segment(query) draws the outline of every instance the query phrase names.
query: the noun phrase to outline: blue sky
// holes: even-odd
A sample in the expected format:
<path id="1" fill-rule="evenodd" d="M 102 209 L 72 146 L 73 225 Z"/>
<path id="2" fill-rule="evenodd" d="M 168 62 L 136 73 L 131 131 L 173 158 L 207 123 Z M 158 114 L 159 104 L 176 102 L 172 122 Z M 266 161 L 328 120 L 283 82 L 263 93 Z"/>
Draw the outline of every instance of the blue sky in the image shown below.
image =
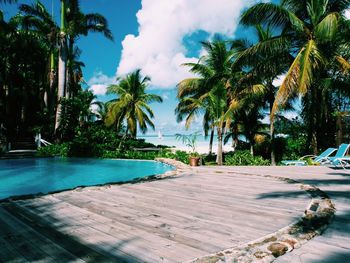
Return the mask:
<path id="1" fill-rule="evenodd" d="M 226 38 L 239 37 L 251 37 L 251 32 L 244 28 L 238 27 L 238 19 L 242 10 L 257 1 L 251 0 L 166 0 L 81 0 L 81 7 L 84 13 L 96 12 L 103 14 L 108 20 L 115 39 L 114 43 L 97 34 L 92 34 L 79 40 L 78 44 L 82 51 L 81 60 L 85 63 L 84 78 L 89 85 L 98 95 L 100 100 L 108 99 L 103 94 L 107 86 L 113 83 L 116 77 L 132 71 L 137 68 L 141 68 L 144 74 L 150 75 L 152 81 L 149 91 L 161 95 L 165 101 L 161 104 L 154 104 L 156 131 L 161 130 L 165 134 L 177 132 L 184 129 L 183 124 L 176 123 L 174 112 L 177 103 L 175 85 L 182 79 L 191 76 L 185 68 L 180 66 L 184 62 L 195 62 L 202 53 L 199 41 L 207 40 L 218 34 Z M 42 0 L 49 10 L 53 7 L 55 19 L 59 18 L 59 0 Z M 6 18 L 16 13 L 16 5 L 2 5 Z M 199 119 L 193 126 L 194 130 L 201 129 L 201 123 Z M 34 3 L 30 0 L 19 0 L 19 3 Z"/>

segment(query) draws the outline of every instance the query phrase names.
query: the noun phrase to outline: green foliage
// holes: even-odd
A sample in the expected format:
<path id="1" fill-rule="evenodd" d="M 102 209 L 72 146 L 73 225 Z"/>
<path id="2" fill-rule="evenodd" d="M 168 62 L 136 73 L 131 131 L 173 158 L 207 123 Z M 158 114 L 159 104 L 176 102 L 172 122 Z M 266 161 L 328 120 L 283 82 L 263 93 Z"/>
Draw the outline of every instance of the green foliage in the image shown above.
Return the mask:
<path id="1" fill-rule="evenodd" d="M 278 160 L 284 159 L 293 160 L 297 160 L 302 156 L 309 153 L 307 148 L 308 142 L 306 131 L 306 126 L 299 118 L 295 118 L 290 120 L 285 118 L 280 118 L 278 122 L 276 122 L 276 133 L 288 135 L 286 138 L 277 138 L 276 145 L 279 149 L 282 154 L 281 158 Z"/>
<path id="2" fill-rule="evenodd" d="M 187 135 L 177 134 L 175 135 L 177 140 L 182 141 L 182 143 L 186 145 L 186 146 L 191 148 L 191 156 L 194 157 L 199 157 L 199 155 L 196 151 L 196 147 L 198 136 L 201 135 L 197 132 L 198 133 L 195 133 Z"/>
<path id="3" fill-rule="evenodd" d="M 264 159 L 260 156 L 252 156 L 250 152 L 248 151 L 235 151 L 235 152 L 227 154 L 225 157 L 225 165 L 242 166 L 250 165 L 257 166 L 266 166 L 270 164 L 270 161 Z"/>
<path id="4" fill-rule="evenodd" d="M 105 124 L 109 127 L 113 126 L 119 129 L 125 120 L 127 124 L 127 131 L 132 137 L 136 138 L 138 127 L 143 134 L 147 132 L 148 128 L 151 127 L 154 131 L 154 125 L 151 119 L 155 116 L 149 104 L 156 102 L 161 102 L 163 101 L 161 97 L 155 94 L 150 94 L 146 92 L 146 88 L 148 87 L 150 79 L 148 76 L 142 77 L 140 68 L 139 69 L 129 74 L 124 78 L 117 79 L 119 84 L 109 86 L 107 92 L 109 94 L 114 94 L 118 97 L 108 102 L 108 111 L 105 120 Z"/>
<path id="5" fill-rule="evenodd" d="M 156 158 L 165 158 L 174 159 L 182 162 L 188 164 L 189 162 L 189 154 L 183 151 L 177 151 L 174 153 L 168 150 L 163 150 L 158 152 L 154 151 L 150 152 L 136 151 L 121 151 L 117 150 L 115 151 L 105 151 L 102 156 L 103 158 L 107 158 L 128 159 L 136 159 L 153 160 Z"/>
<path id="6" fill-rule="evenodd" d="M 284 152 L 283 159 L 297 160 L 299 158 L 305 154 L 305 145 L 307 145 L 307 138 L 304 136 L 299 136 L 301 137 L 297 138 L 290 137 L 286 139 L 285 151 Z"/>
<path id="7" fill-rule="evenodd" d="M 69 145 L 68 143 L 62 143 L 64 144 L 51 145 L 39 148 L 37 154 L 38 156 L 43 157 L 55 157 L 53 156 L 68 157 Z"/>
<path id="8" fill-rule="evenodd" d="M 92 92 L 88 90 L 78 92 L 77 96 L 67 99 L 63 98 L 61 103 L 62 105 L 62 112 L 60 122 L 59 131 L 63 140 L 65 141 L 69 141 L 73 139 L 75 135 L 79 128 L 85 123 L 92 120 L 94 116 L 90 109 L 90 107 L 96 97 Z"/>
<path id="9" fill-rule="evenodd" d="M 157 157 L 160 157 L 174 159 L 182 162 L 188 164 L 189 162 L 189 154 L 187 152 L 183 151 L 176 151 L 175 153 L 171 152 L 168 151 L 167 153 L 166 151 L 159 154 L 161 155 Z"/>

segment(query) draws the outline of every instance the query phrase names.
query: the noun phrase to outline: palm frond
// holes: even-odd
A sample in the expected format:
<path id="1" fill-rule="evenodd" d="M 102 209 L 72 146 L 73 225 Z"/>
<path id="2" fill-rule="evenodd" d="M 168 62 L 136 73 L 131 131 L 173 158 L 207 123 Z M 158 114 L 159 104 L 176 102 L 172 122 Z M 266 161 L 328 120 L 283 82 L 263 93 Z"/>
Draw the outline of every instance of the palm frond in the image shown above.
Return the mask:
<path id="1" fill-rule="evenodd" d="M 332 13 L 328 15 L 316 26 L 315 30 L 315 34 L 317 38 L 323 42 L 329 41 L 333 40 L 337 32 L 338 27 L 339 15 L 338 13 Z"/>
<path id="2" fill-rule="evenodd" d="M 298 18 L 294 13 L 289 11 L 281 5 L 270 3 L 258 3 L 247 10 L 242 14 L 241 19 L 241 23 L 244 25 L 252 26 L 260 24 L 264 24 L 269 25 L 275 27 L 281 27 L 283 28 L 289 26 L 295 30 L 299 32 L 303 32 L 305 27 L 303 21 Z"/>
<path id="3" fill-rule="evenodd" d="M 340 66 L 344 72 L 349 72 L 350 70 L 350 64 L 346 59 L 339 55 L 337 57 L 336 55 L 336 60 L 337 60 Z"/>

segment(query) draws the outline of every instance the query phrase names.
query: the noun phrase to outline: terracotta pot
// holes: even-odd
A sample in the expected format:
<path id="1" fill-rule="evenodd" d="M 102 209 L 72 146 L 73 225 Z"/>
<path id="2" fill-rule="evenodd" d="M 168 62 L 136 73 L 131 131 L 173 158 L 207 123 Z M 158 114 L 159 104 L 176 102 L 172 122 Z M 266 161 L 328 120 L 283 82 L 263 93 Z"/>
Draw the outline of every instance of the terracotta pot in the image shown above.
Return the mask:
<path id="1" fill-rule="evenodd" d="M 189 162 L 190 166 L 199 166 L 200 157 L 189 157 Z"/>

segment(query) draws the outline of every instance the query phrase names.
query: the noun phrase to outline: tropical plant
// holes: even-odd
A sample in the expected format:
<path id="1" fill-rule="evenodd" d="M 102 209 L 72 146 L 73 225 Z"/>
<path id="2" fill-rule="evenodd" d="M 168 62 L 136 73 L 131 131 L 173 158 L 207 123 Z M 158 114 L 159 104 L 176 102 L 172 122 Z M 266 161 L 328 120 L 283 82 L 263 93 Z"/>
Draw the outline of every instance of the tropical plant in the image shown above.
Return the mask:
<path id="1" fill-rule="evenodd" d="M 328 62 L 336 57 L 339 60 L 340 55 L 336 53 L 335 42 L 340 30 L 339 29 L 345 22 L 344 14 L 350 5 L 349 1 L 307 0 L 282 0 L 281 4 L 267 3 L 260 3 L 253 6 L 246 11 L 242 16 L 241 22 L 246 25 L 253 25 L 262 24 L 270 26 L 275 30 L 282 33 L 278 36 L 261 42 L 255 48 L 256 52 L 264 52 L 271 55 L 277 51 L 289 47 L 289 52 L 293 56 L 293 60 L 277 93 L 271 114 L 271 120 L 280 107 L 284 105 L 289 99 L 299 94 L 303 96 L 310 94 L 308 100 L 313 101 L 316 107 L 318 88 L 312 83 L 322 71 L 327 69 Z M 312 136 L 314 148 L 317 152 L 317 145 L 316 136 Z M 313 116 L 314 122 L 311 126 L 316 126 L 315 121 L 318 119 Z"/>
<path id="2" fill-rule="evenodd" d="M 269 25 L 266 26 L 262 25 L 255 25 L 253 28 L 257 39 L 257 43 L 252 43 L 247 39 L 240 39 L 232 41 L 232 48 L 237 54 L 237 58 L 234 62 L 233 67 L 242 67 L 246 68 L 246 75 L 240 80 L 243 81 L 255 78 L 255 81 L 264 85 L 262 103 L 260 106 L 265 108 L 265 104 L 270 116 L 272 112 L 275 96 L 277 89 L 274 85 L 274 81 L 282 74 L 286 71 L 292 58 L 292 57 L 289 53 L 288 45 L 277 50 L 271 55 L 259 46 L 263 43 L 271 40 L 275 37 Z M 276 164 L 275 146 L 275 141 L 274 120 L 270 119 L 271 162 L 272 166 Z"/>
<path id="3" fill-rule="evenodd" d="M 44 5 L 39 1 L 35 2 L 37 3 L 31 5 L 23 4 L 19 6 L 20 14 L 16 16 L 23 29 L 28 32 L 35 35 L 44 42 L 49 48 L 49 54 L 48 54 L 50 62 L 49 73 L 49 85 L 47 89 L 45 89 L 44 96 L 44 102 L 50 113 L 52 113 L 56 105 L 56 100 L 55 102 L 56 94 L 55 84 L 56 72 L 56 63 L 57 59 L 55 56 L 57 52 L 57 45 L 59 37 L 59 28 L 51 14 L 47 11 Z"/>
<path id="4" fill-rule="evenodd" d="M 154 130 L 154 125 L 151 119 L 155 116 L 149 104 L 155 102 L 162 102 L 162 98 L 158 95 L 146 93 L 146 89 L 150 80 L 149 76 L 142 77 L 140 68 L 139 69 L 129 74 L 124 78 L 118 78 L 117 80 L 118 84 L 109 86 L 107 90 L 107 94 L 114 94 L 118 97 L 108 102 L 108 112 L 105 119 L 105 124 L 109 127 L 114 126 L 118 131 L 125 120 L 126 122 L 126 128 L 125 135 L 130 134 L 132 138 L 136 138 L 138 126 L 142 133 L 146 133 L 149 126 Z"/>
<path id="5" fill-rule="evenodd" d="M 177 115 L 177 119 L 180 123 L 186 116 L 186 127 L 188 128 L 196 116 L 203 114 L 203 125 L 206 136 L 211 129 L 210 148 L 208 153 L 212 153 L 212 143 L 215 129 L 217 130 L 218 138 L 218 163 L 222 165 L 222 136 L 224 121 L 224 114 L 227 110 L 227 91 L 225 90 L 228 85 L 231 75 L 230 67 L 233 53 L 229 51 L 225 42 L 218 40 L 213 42 L 202 42 L 202 45 L 207 54 L 202 57 L 198 63 L 187 63 L 183 65 L 190 67 L 190 71 L 199 77 L 196 77 L 183 80 L 178 84 L 178 97 L 180 101 L 175 111 Z"/>
<path id="6" fill-rule="evenodd" d="M 56 114 L 55 125 L 55 134 L 60 124 L 62 106 L 61 104 L 61 100 L 64 96 L 66 79 L 66 75 L 67 53 L 67 48 L 66 25 L 66 0 L 61 0 L 61 17 L 60 32 L 58 55 L 58 77 L 57 100 Z"/>
<path id="7" fill-rule="evenodd" d="M 186 145 L 186 146 L 191 148 L 191 151 L 190 156 L 194 157 L 198 157 L 200 155 L 196 152 L 197 142 L 198 136 L 200 135 L 198 132 L 197 133 L 189 134 L 190 135 L 180 134 L 175 134 L 176 139 L 180 141 L 182 141 L 182 143 Z"/>
<path id="8" fill-rule="evenodd" d="M 96 13 L 91 13 L 85 14 L 81 11 L 80 4 L 80 0 L 71 0 L 66 3 L 66 23 L 67 45 L 67 60 L 66 77 L 65 98 L 70 97 L 77 93 L 79 89 L 75 87 L 77 82 L 80 82 L 81 77 L 77 78 L 77 74 L 73 74 L 78 70 L 78 76 L 81 75 L 82 77 L 80 66 L 84 66 L 80 63 L 77 64 L 76 57 L 79 57 L 80 51 L 75 45 L 77 40 L 82 36 L 86 36 L 91 32 L 103 34 L 108 40 L 113 40 L 113 36 L 111 30 L 109 29 L 108 22 L 106 18 L 100 14 Z"/>
<path id="9" fill-rule="evenodd" d="M 63 107 L 61 116 L 59 129 L 58 131 L 64 140 L 68 141 L 74 138 L 78 128 L 83 126 L 87 123 L 94 121 L 95 114 L 91 111 L 91 106 L 99 102 L 94 101 L 96 100 L 96 96 L 89 90 L 80 91 L 75 97 L 67 99 L 63 97 L 61 102 Z"/>
<path id="10" fill-rule="evenodd" d="M 70 0 L 72 1 L 61 0 L 61 27 L 59 47 L 59 69 L 57 99 L 58 97 L 58 104 L 56 112 L 56 118 L 55 129 L 59 128 L 59 121 L 61 113 L 61 107 L 60 100 L 64 97 L 68 98 L 77 93 L 80 87 L 79 83 L 82 78 L 82 73 L 81 68 L 84 64 L 75 60 L 75 58 L 79 57 L 80 51 L 75 45 L 76 40 L 82 35 L 86 36 L 91 32 L 101 33 L 110 40 L 114 40 L 112 34 L 108 26 L 108 23 L 105 17 L 99 14 L 95 13 L 84 14 L 80 8 L 80 0 Z"/>
<path id="11" fill-rule="evenodd" d="M 216 129 L 218 140 L 218 145 L 217 164 L 222 165 L 222 149 L 223 137 L 228 127 L 236 117 L 235 115 L 240 108 L 244 105 L 246 99 L 260 92 L 263 87 L 262 85 L 254 85 L 252 81 L 238 82 L 243 77 L 244 73 L 241 68 L 233 68 L 232 63 L 234 60 L 234 52 L 228 49 L 227 43 L 216 39 L 213 43 L 207 42 L 202 43 L 207 53 L 200 59 L 198 63 L 187 63 L 186 66 L 191 66 L 190 71 L 197 75 L 198 77 L 183 80 L 178 85 L 178 93 L 179 103 L 175 111 L 177 115 L 177 119 L 180 123 L 186 116 L 186 127 L 188 127 L 196 116 L 203 115 L 203 124 L 206 134 L 209 129 Z"/>
<path id="12" fill-rule="evenodd" d="M 226 155 L 225 158 L 225 165 L 242 166 L 246 166 L 250 165 L 257 166 L 265 166 L 269 165 L 269 161 L 268 160 L 264 160 L 261 156 L 254 156 L 248 151 L 236 151 L 234 152 Z"/>

